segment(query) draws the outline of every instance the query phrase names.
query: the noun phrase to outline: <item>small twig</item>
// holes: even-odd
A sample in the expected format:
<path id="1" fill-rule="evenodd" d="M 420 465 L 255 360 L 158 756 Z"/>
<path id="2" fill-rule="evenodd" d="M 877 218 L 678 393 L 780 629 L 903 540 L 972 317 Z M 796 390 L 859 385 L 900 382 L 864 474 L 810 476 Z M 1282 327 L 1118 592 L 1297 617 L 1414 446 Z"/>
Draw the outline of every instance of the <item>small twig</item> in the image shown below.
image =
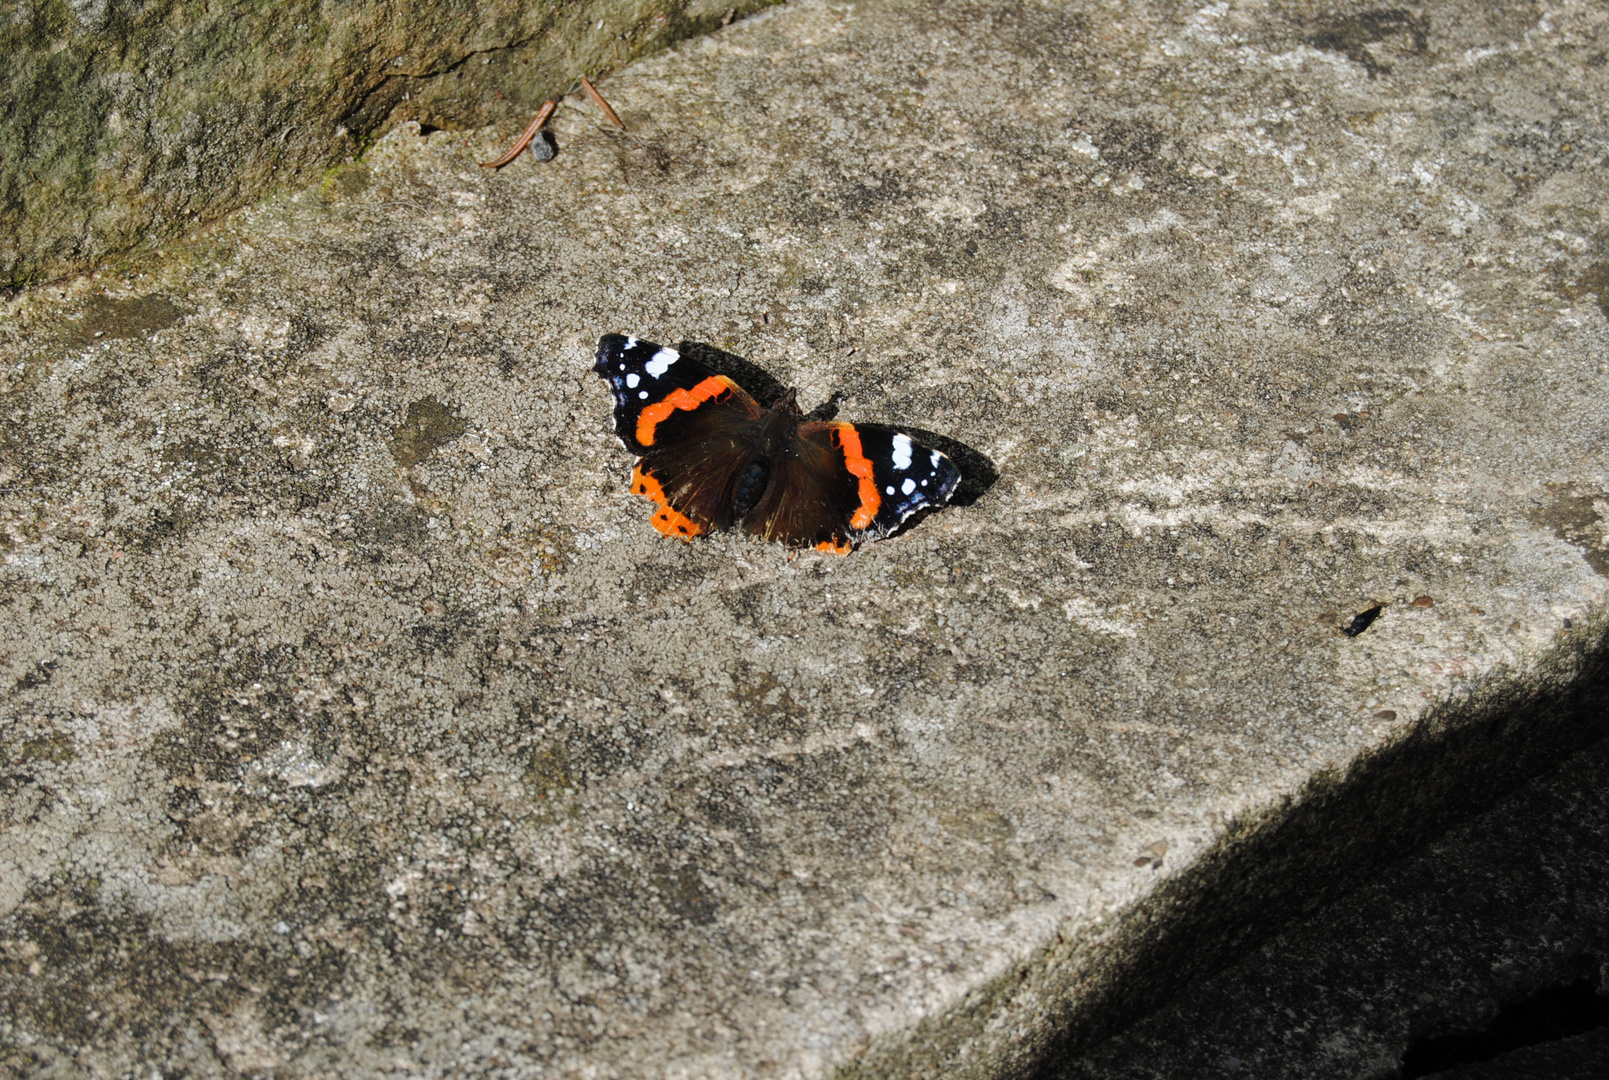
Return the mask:
<path id="1" fill-rule="evenodd" d="M 603 113 L 607 119 L 623 132 L 625 131 L 625 126 L 618 116 L 592 83 L 583 75 L 579 81 L 582 89 L 594 103 Z"/>
<path id="2" fill-rule="evenodd" d="M 481 167 L 495 170 L 500 169 L 515 160 L 534 140 L 542 127 L 552 115 L 557 106 L 556 100 L 549 100 L 542 107 L 514 145 L 503 155 L 493 162 L 481 163 Z"/>
<path id="3" fill-rule="evenodd" d="M 587 77 L 581 77 L 578 84 L 604 114 L 606 118 L 614 124 L 625 138 L 651 158 L 656 166 L 663 172 L 668 171 L 670 156 L 657 146 L 643 141 L 627 130 L 624 124 Z"/>

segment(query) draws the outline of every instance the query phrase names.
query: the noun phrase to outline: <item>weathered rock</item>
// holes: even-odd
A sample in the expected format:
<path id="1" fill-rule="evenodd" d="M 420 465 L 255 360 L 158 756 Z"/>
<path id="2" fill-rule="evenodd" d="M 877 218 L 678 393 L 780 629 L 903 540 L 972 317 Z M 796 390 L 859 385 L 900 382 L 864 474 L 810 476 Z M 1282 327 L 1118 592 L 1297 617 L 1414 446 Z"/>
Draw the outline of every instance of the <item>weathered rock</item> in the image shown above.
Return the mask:
<path id="1" fill-rule="evenodd" d="M 1177 1077 L 1255 1076 L 1342 1080 L 1396 1077 L 1405 1065 L 1438 1069 L 1436 1080 L 1601 1077 L 1609 1060 L 1609 1031 L 1562 1041 L 1560 1028 L 1535 1023 L 1541 1044 L 1456 1069 L 1425 1040 L 1482 1033 L 1501 1013 L 1563 987 L 1609 991 L 1609 788 L 1609 744 L 1599 743 L 1553 773 L 1536 780 L 1348 895 L 1295 919 L 1243 960 L 1187 989 L 1153 1015 L 1046 1074 L 1064 1080 L 1154 1080 Z M 1575 1017 L 1556 1006 L 1558 1023 Z"/>
<path id="2" fill-rule="evenodd" d="M 709 30 L 773 0 L 570 0 L 538 5 L 495 0 L 418 0 L 331 5 L 310 1 L 220 5 L 198 0 L 134 3 L 111 0 L 43 0 L 0 20 L 0 286 L 60 277 L 204 224 L 278 187 L 299 186 L 360 151 L 391 122 L 410 119 L 441 128 L 475 127 L 529 117 L 546 97 L 564 92 L 578 76 L 611 71 L 632 58 Z"/>
<path id="3" fill-rule="evenodd" d="M 1058 1045 L 1081 1045 L 1249 939 L 1273 915 L 1322 898 L 1606 728 L 1586 675 L 1602 668 L 1609 328 L 1603 308 L 1604 11 L 1584 2 L 1539 12 L 1448 3 L 1409 18 L 1282 7 L 1136 8 L 800 4 L 623 70 L 608 87 L 633 137 L 602 131 L 579 102 L 559 110 L 555 160 L 479 170 L 510 134 L 395 131 L 333 183 L 248 210 L 142 271 L 24 293 L 3 321 L 7 820 L 0 855 L 5 1041 L 11 1069 L 194 1072 L 626 1075 L 1021 1075 Z M 659 537 L 627 487 L 591 345 L 616 330 L 728 349 L 846 418 L 907 423 L 970 447 L 965 499 L 906 533 L 839 559 L 721 536 L 686 546 Z"/>

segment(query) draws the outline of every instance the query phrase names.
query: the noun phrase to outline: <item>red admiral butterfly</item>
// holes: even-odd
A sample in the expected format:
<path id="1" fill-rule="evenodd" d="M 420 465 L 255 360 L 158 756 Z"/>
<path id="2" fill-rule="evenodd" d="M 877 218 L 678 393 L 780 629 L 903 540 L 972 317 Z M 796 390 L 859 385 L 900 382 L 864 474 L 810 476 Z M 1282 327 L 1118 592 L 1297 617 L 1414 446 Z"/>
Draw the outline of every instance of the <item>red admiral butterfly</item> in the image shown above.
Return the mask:
<path id="1" fill-rule="evenodd" d="M 961 475 L 949 458 L 895 429 L 878 425 L 801 421 L 794 391 L 788 390 L 767 410 L 733 381 L 680 352 L 631 337 L 610 334 L 600 339 L 594 370 L 609 382 L 615 398 L 615 430 L 625 448 L 637 455 L 631 489 L 659 504 L 651 523 L 663 534 L 688 540 L 709 530 L 739 527 L 756 536 L 844 555 L 861 542 L 884 538 L 918 510 L 945 505 Z"/>

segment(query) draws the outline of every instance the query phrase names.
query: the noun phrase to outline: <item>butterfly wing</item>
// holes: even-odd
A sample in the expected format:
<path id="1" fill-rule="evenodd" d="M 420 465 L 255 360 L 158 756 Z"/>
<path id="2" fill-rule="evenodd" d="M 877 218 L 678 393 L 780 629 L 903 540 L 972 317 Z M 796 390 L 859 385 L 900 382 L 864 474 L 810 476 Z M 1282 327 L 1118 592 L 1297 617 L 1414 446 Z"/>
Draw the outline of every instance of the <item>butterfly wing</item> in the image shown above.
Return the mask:
<path id="1" fill-rule="evenodd" d="M 853 442 L 852 425 L 811 423 L 799 426 L 792 453 L 784 454 L 773 462 L 765 491 L 742 523 L 745 530 L 753 535 L 797 546 L 811 546 L 847 553 L 853 546 L 850 522 L 862 500 L 862 481 L 850 471 L 851 453 L 845 446 L 846 434 Z"/>
<path id="2" fill-rule="evenodd" d="M 747 399 L 746 393 L 696 360 L 668 347 L 622 335 L 605 335 L 599 341 L 593 370 L 609 383 L 615 401 L 614 416 L 616 434 L 627 449 L 640 456 L 673 440 L 672 423 L 662 430 L 659 425 L 677 411 L 691 411 L 728 389 Z M 748 399 L 756 412 L 759 406 Z"/>
<path id="3" fill-rule="evenodd" d="M 871 424 L 855 424 L 862 456 L 872 467 L 872 480 L 877 500 L 874 506 L 864 501 L 857 512 L 861 518 L 870 517 L 870 523 L 864 527 L 869 539 L 879 539 L 893 532 L 912 515 L 925 509 L 942 507 L 947 503 L 960 479 L 960 471 L 944 453 L 918 442 L 909 435 L 894 428 Z"/>
<path id="4" fill-rule="evenodd" d="M 615 399 L 615 430 L 624 446 L 639 456 L 632 475 L 632 489 L 660 505 L 651 522 L 661 533 L 686 539 L 710 530 L 730 526 L 732 479 L 752 461 L 762 411 L 754 399 L 730 380 L 677 351 L 631 337 L 610 334 L 600 339 L 594 370 L 609 383 Z"/>
<path id="5" fill-rule="evenodd" d="M 920 444 L 899 430 L 878 425 L 837 423 L 807 423 L 799 426 L 795 452 L 774 464 L 771 484 L 743 524 L 746 530 L 758 536 L 844 554 L 863 541 L 883 538 L 918 510 L 945 505 L 959 479 L 959 471 L 944 454 Z"/>

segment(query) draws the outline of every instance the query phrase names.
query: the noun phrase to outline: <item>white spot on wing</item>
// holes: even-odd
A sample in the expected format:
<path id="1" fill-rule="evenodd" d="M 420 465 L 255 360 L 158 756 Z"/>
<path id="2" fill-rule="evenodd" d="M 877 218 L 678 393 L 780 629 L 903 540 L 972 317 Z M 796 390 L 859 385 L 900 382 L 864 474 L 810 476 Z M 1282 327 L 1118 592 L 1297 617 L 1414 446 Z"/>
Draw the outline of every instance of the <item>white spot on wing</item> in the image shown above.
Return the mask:
<path id="1" fill-rule="evenodd" d="M 635 389 L 640 381 L 640 377 L 635 372 L 627 374 L 625 380 L 627 387 Z"/>
<path id="2" fill-rule="evenodd" d="M 916 482 L 910 478 L 904 480 L 901 486 L 902 493 L 908 496 L 916 489 Z"/>
<path id="3" fill-rule="evenodd" d="M 892 496 L 895 491 L 894 487 L 890 485 L 885 488 L 885 494 Z"/>
<path id="4" fill-rule="evenodd" d="M 668 369 L 680 359 L 679 353 L 671 349 L 662 348 L 643 366 L 646 372 L 657 379 L 663 376 Z"/>
<path id="5" fill-rule="evenodd" d="M 645 400 L 649 398 L 649 393 L 645 390 L 639 392 L 639 399 Z"/>
<path id="6" fill-rule="evenodd" d="M 912 460 L 913 445 L 909 437 L 902 434 L 897 434 L 892 438 L 893 462 L 896 469 L 903 471 L 910 467 Z"/>
<path id="7" fill-rule="evenodd" d="M 634 336 L 628 336 L 626 339 L 626 349 L 634 348 L 638 343 L 638 339 Z"/>
<path id="8" fill-rule="evenodd" d="M 939 467 L 942 455 L 937 451 L 932 451 L 930 459 L 932 466 L 936 471 Z"/>

